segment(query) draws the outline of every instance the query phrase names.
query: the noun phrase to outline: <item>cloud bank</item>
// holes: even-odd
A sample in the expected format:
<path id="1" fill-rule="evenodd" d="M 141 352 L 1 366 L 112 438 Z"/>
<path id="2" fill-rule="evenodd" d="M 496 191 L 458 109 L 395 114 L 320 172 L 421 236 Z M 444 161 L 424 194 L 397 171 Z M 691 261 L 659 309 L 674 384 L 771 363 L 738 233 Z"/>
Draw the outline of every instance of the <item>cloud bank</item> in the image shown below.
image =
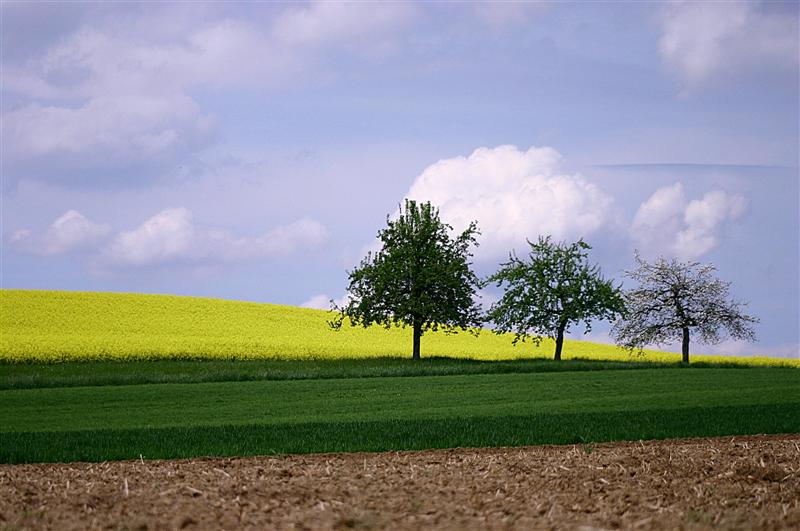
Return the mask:
<path id="1" fill-rule="evenodd" d="M 347 3 L 315 2 L 303 7 L 287 7 L 270 20 L 252 20 L 231 16 L 218 6 L 166 6 L 156 11 L 131 9 L 120 23 L 119 16 L 98 16 L 49 46 L 43 54 L 22 59 L 4 57 L 3 91 L 14 96 L 16 103 L 4 112 L 2 125 L 6 154 L 16 174 L 70 184 L 95 180 L 94 184 L 116 180 L 134 186 L 172 168 L 192 154 L 210 145 L 216 131 L 214 115 L 201 108 L 196 93 L 230 90 L 260 90 L 295 82 L 299 76 L 325 74 L 321 58 L 335 49 L 364 57 L 386 47 L 414 15 L 414 7 L 401 4 L 381 4 L 368 9 Z"/>
<path id="2" fill-rule="evenodd" d="M 108 263 L 115 266 L 134 267 L 165 264 L 231 262 L 264 257 L 286 256 L 300 249 L 316 247 L 326 240 L 328 233 L 325 227 L 312 219 L 304 218 L 287 225 L 278 226 L 256 237 L 240 236 L 224 229 L 202 229 L 195 226 L 191 211 L 185 208 L 174 208 L 164 210 L 147 220 L 134 230 L 121 232 L 102 253 Z"/>
<path id="3" fill-rule="evenodd" d="M 301 250 L 313 249 L 328 239 L 328 231 L 321 223 L 309 218 L 302 218 L 288 224 L 275 227 L 257 236 L 242 236 L 226 229 L 197 227 L 190 209 L 180 207 L 166 209 L 149 218 L 133 230 L 119 232 L 108 240 L 112 230 L 109 224 L 94 223 L 75 210 L 70 210 L 56 220 L 46 231 L 39 233 L 26 229 L 20 229 L 11 234 L 11 244 L 21 252 L 50 256 L 70 253 L 78 251 L 94 252 L 98 260 L 96 264 L 106 267 L 131 268 L 171 264 L 202 265 L 286 256 Z"/>

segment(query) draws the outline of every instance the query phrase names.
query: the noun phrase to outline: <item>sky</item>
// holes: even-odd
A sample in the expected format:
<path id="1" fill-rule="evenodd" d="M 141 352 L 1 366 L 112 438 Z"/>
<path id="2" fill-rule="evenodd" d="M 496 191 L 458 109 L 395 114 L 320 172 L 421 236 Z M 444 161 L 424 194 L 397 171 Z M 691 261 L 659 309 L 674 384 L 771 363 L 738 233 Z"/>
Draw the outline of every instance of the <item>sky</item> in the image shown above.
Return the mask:
<path id="1" fill-rule="evenodd" d="M 1 287 L 5 288 L 164 293 L 322 307 L 346 294 L 347 274 L 375 244 L 375 236 L 405 197 L 433 201 L 456 231 L 475 219 L 481 232 L 473 263 L 478 275 L 490 275 L 512 250 L 524 253 L 527 240 L 542 234 L 569 241 L 584 238 L 605 275 L 622 282 L 637 249 L 647 260 L 662 256 L 714 264 L 736 300 L 748 302 L 747 312 L 759 318 L 756 344 L 730 341 L 695 348 L 706 353 L 800 357 L 800 248 L 798 2 L 534 3 L 515 2 L 381 3 L 20 3 L 2 2 L 1 156 L 2 160 Z M 597 324 L 586 337 L 576 328 L 571 337 L 609 342 L 607 324 Z M 482 299 L 489 304 L 498 294 L 489 288 Z"/>

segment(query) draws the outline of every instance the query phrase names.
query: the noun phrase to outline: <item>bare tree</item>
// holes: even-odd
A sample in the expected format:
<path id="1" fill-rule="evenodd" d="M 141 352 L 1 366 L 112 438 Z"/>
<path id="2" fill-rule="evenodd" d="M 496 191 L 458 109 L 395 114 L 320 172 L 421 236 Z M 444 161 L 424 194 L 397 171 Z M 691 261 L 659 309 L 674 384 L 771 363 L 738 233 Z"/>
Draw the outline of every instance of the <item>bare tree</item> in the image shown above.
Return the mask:
<path id="1" fill-rule="evenodd" d="M 662 257 L 652 263 L 645 261 L 636 253 L 637 268 L 626 272 L 626 276 L 639 283 L 637 288 L 624 291 L 625 313 L 612 327 L 612 334 L 617 344 L 630 349 L 640 349 L 649 344 L 659 345 L 678 340 L 682 340 L 682 361 L 689 363 L 690 334 L 698 334 L 702 344 L 715 344 L 721 341 L 720 331 L 724 329 L 731 338 L 753 341 L 756 337 L 752 325 L 759 320 L 744 313 L 743 308 L 746 304 L 729 299 L 729 282 L 720 281 L 715 275 L 716 268 L 711 264 L 701 264 L 697 262 L 680 262 L 674 259 L 668 261 Z"/>

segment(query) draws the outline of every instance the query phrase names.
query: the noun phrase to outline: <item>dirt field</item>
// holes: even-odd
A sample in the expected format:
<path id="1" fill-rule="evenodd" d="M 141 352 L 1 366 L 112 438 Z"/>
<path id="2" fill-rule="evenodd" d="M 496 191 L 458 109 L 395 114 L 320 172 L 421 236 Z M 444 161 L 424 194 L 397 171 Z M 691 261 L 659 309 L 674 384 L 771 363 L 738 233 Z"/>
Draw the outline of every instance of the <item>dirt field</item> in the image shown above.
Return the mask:
<path id="1" fill-rule="evenodd" d="M 570 446 L 457 450 L 371 454 L 347 454 L 251 458 L 0 466 L 0 529 L 72 529 L 103 528 L 140 529 L 222 528 L 227 529 L 433 528 L 440 529 L 619 528 L 681 528 L 800 529 L 800 435 L 793 435 Z"/>

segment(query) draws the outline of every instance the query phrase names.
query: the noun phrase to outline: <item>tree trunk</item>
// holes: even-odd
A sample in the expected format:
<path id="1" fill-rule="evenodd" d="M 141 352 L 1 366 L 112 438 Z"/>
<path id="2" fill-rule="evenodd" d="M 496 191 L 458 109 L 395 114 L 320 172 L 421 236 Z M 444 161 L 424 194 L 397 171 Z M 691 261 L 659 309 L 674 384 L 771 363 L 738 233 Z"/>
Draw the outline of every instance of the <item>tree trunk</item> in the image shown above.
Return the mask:
<path id="1" fill-rule="evenodd" d="M 682 349 L 682 361 L 685 363 L 689 363 L 689 346 L 690 340 L 689 331 L 688 327 L 683 327 L 682 332 L 683 330 Z"/>
<path id="2" fill-rule="evenodd" d="M 557 330 L 556 343 L 554 359 L 556 361 L 561 361 L 561 356 L 564 337 L 564 333 L 565 327 L 560 325 Z"/>
<path id="3" fill-rule="evenodd" d="M 421 356 L 420 355 L 420 341 L 422 333 L 422 327 L 421 323 L 415 321 L 413 324 L 413 353 L 412 358 L 415 360 L 419 360 Z"/>

